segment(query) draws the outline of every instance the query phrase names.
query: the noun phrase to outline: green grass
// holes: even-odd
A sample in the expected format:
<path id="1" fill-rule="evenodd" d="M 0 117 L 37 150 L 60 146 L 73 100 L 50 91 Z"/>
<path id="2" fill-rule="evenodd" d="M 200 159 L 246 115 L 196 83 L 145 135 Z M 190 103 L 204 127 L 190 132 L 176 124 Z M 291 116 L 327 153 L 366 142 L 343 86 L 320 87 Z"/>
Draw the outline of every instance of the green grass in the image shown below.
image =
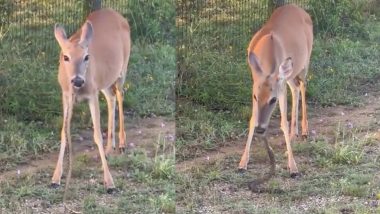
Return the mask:
<path id="1" fill-rule="evenodd" d="M 0 20 L 0 172 L 19 169 L 21 165 L 27 169 L 29 160 L 49 158 L 48 152 L 56 152 L 59 145 L 62 116 L 61 91 L 57 80 L 59 47 L 53 36 L 53 23 L 60 23 L 64 25 L 69 35 L 79 27 L 85 16 L 82 11 L 84 1 L 65 1 L 65 5 L 58 1 L 30 1 L 20 4 L 13 1 L 5 0 L 0 9 L 2 16 Z M 132 48 L 125 88 L 129 89 L 125 95 L 124 104 L 125 112 L 129 113 L 126 120 L 136 122 L 141 117 L 160 115 L 172 118 L 175 108 L 174 92 L 175 76 L 174 18 L 175 14 L 174 7 L 169 0 L 151 1 L 129 1 L 103 1 L 104 6 L 116 9 L 128 18 L 132 33 Z M 127 155 L 109 158 L 110 167 L 116 169 L 113 173 L 116 185 L 120 191 L 116 195 L 110 196 L 106 194 L 102 182 L 102 171 L 92 158 L 86 155 L 79 156 L 73 165 L 73 180 L 69 197 L 74 206 L 86 213 L 146 213 L 157 212 L 174 213 L 174 187 L 171 181 L 174 176 L 174 152 L 172 145 L 159 138 L 152 140 L 151 144 L 166 145 L 166 154 L 158 146 L 154 158 L 147 156 L 147 151 L 136 151 Z M 32 212 L 33 202 L 40 210 L 35 212 L 50 210 L 51 214 L 63 212 L 57 208 L 62 201 L 63 189 L 53 190 L 48 187 L 53 169 L 42 168 L 39 172 L 15 177 L 11 175 L 0 183 L 0 212 L 10 213 L 25 212 Z M 79 131 L 92 126 L 89 109 L 85 102 L 75 106 L 72 124 L 72 133 L 74 137 Z M 105 129 L 107 125 L 107 112 L 105 98 L 101 95 L 101 121 Z"/>
<path id="2" fill-rule="evenodd" d="M 2 153 L 0 161 L 15 164 L 21 161 L 27 155 L 39 155 L 57 148 L 62 120 L 61 111 L 61 94 L 57 79 L 57 65 L 46 62 L 46 55 L 36 59 L 24 58 L 21 54 L 15 56 L 12 61 L 3 58 L 2 65 L 6 70 L 0 70 L 0 98 L 1 102 L 0 111 L 1 120 L 0 125 L 0 149 Z M 160 44 L 146 44 L 136 43 L 133 47 L 126 84 L 128 88 L 125 100 L 125 110 L 136 112 L 137 116 L 144 116 L 154 114 L 172 116 L 175 108 L 174 99 L 175 55 L 174 48 L 168 45 Z M 75 134 L 75 128 L 91 127 L 92 125 L 89 109 L 85 103 L 76 105 L 72 125 Z M 105 99 L 101 94 L 102 126 L 107 127 L 107 111 Z M 7 167 L 5 163 L 1 168 Z"/>
<path id="3" fill-rule="evenodd" d="M 376 202 L 376 193 L 380 192 L 378 154 L 368 153 L 364 151 L 378 151 L 380 145 L 367 143 L 367 139 L 363 137 L 361 132 L 353 131 L 350 138 L 346 138 L 339 134 L 337 144 L 322 141 L 315 142 L 309 141 L 304 143 L 294 144 L 294 151 L 302 177 L 295 179 L 290 179 L 286 164 L 287 156 L 282 154 L 286 146 L 275 146 L 276 162 L 276 175 L 269 181 L 264 184 L 266 192 L 258 194 L 250 193 L 246 183 L 259 176 L 267 170 L 266 159 L 261 160 L 261 153 L 265 153 L 265 150 L 259 150 L 255 149 L 252 155 L 252 161 L 247 172 L 243 174 L 237 173 L 236 168 L 241 154 L 225 155 L 212 162 L 201 162 L 180 174 L 176 181 L 177 205 L 177 210 L 183 213 L 195 213 L 210 210 L 214 213 L 309 213 L 335 213 L 342 209 L 351 209 L 356 213 L 377 213 L 380 209 L 369 204 Z M 337 145 L 343 140 L 347 146 L 344 154 L 355 153 L 362 153 L 362 160 L 357 162 L 346 159 L 336 159 Z"/>
<path id="4" fill-rule="evenodd" d="M 62 122 L 62 108 L 61 93 L 57 78 L 58 72 L 58 59 L 59 47 L 53 36 L 53 28 L 55 21 L 64 24 L 69 34 L 77 28 L 83 17 L 81 10 L 75 10 L 83 7 L 82 3 L 69 1 L 62 7 L 57 7 L 57 2 L 49 1 L 42 3 L 33 1 L 23 5 L 13 4 L 9 14 L 9 25 L 2 25 L 0 32 L 0 131 L 0 162 L 3 163 L 0 170 L 13 166 L 27 159 L 56 149 L 58 145 L 60 130 Z M 139 32 L 134 35 L 125 88 L 128 88 L 125 98 L 124 106 L 126 111 L 134 112 L 136 116 L 160 115 L 173 116 L 175 107 L 174 95 L 175 71 L 175 49 L 170 41 L 163 41 L 163 35 L 149 35 L 154 32 Z M 86 103 L 81 103 L 75 107 L 73 122 L 73 133 L 78 128 L 91 127 L 92 123 L 89 110 Z M 107 127 L 107 112 L 105 98 L 101 95 L 102 126 Z M 128 11 L 124 11 L 128 16 L 133 16 L 132 21 L 136 24 L 134 18 L 142 18 L 143 14 L 137 15 Z M 157 17 L 164 10 L 169 14 L 174 7 L 170 10 L 161 8 L 156 13 Z M 138 6 L 140 10 L 150 5 L 142 2 Z M 157 25 L 166 20 L 160 19 L 153 24 Z M 54 14 L 46 18 L 47 11 Z M 169 23 L 161 23 L 169 29 Z M 46 8 L 56 8 L 51 12 Z M 156 3 L 153 8 L 160 8 Z M 109 2 L 105 2 L 105 6 L 109 6 Z M 145 20 L 139 24 L 147 24 Z M 125 4 L 132 3 L 126 0 Z M 34 14 L 37 10 L 42 12 Z M 155 19 L 151 13 L 150 18 Z M 124 9 L 128 7 L 119 7 Z"/>
<path id="5" fill-rule="evenodd" d="M 233 140 L 238 136 L 243 136 L 247 127 L 251 112 L 251 96 L 252 84 L 251 75 L 246 60 L 246 48 L 254 33 L 266 18 L 265 11 L 256 16 L 252 16 L 252 11 L 258 11 L 263 6 L 253 4 L 249 6 L 236 5 L 231 1 L 223 1 L 223 3 L 211 3 L 203 6 L 199 3 L 185 7 L 194 17 L 191 23 L 187 17 L 179 17 L 177 21 L 179 26 L 178 65 L 179 72 L 176 91 L 178 99 L 177 106 L 177 144 L 179 160 L 191 158 L 200 154 L 208 149 L 217 147 L 229 140 Z M 310 106 L 328 106 L 345 105 L 356 106 L 360 105 L 362 96 L 376 90 L 379 78 L 378 66 L 379 50 L 379 22 L 376 16 L 372 12 L 363 17 L 361 26 L 346 26 L 344 35 L 337 37 L 332 37 L 323 33 L 321 29 L 315 35 L 307 88 L 307 100 Z M 349 30 L 355 31 L 360 28 L 364 32 L 362 37 L 350 37 Z"/>
<path id="6" fill-rule="evenodd" d="M 68 203 L 72 209 L 81 210 L 86 213 L 175 213 L 175 188 L 172 181 L 175 176 L 174 163 L 174 148 L 172 143 L 165 142 L 163 137 L 158 136 L 156 149 L 152 153 L 156 154 L 152 157 L 148 157 L 146 151 L 137 149 L 132 151 L 125 155 L 110 157 L 109 161 L 109 165 L 112 171 L 116 187 L 118 191 L 114 195 L 109 195 L 105 192 L 102 181 L 102 171 L 100 165 L 100 161 L 93 161 L 88 155 L 81 155 L 76 158 L 74 162 L 73 173 L 73 178 L 68 196 Z M 0 187 L 0 206 L 8 212 L 19 212 L 23 210 L 31 211 L 32 207 L 24 202 L 28 201 L 37 203 L 34 209 L 40 209 L 40 211 L 57 212 L 62 201 L 63 191 L 64 187 L 56 190 L 48 187 L 52 169 L 48 168 L 41 168 L 41 170 L 31 174 L 26 174 L 1 181 Z M 166 146 L 161 148 L 160 144 Z M 65 180 L 63 179 L 63 187 Z"/>
<path id="7" fill-rule="evenodd" d="M 337 38 L 333 39 L 329 39 L 317 38 L 314 43 L 313 53 L 311 61 L 311 67 L 309 77 L 309 83 L 307 91 L 309 99 L 319 105 L 337 105 L 341 104 L 346 105 L 356 104 L 360 102 L 360 97 L 371 91 L 371 85 L 377 85 L 377 79 L 380 77 L 377 69 L 375 59 L 379 57 L 379 45 L 375 38 L 379 36 L 379 31 L 373 31 L 371 35 L 372 37 L 369 41 L 361 40 L 341 39 Z M 378 25 L 378 22 L 371 22 L 368 27 L 376 29 Z"/>
<path id="8" fill-rule="evenodd" d="M 237 139 L 245 135 L 244 127 L 246 126 L 245 121 L 243 122 L 236 119 L 242 115 L 237 115 L 236 112 L 229 112 L 221 111 L 217 112 L 209 111 L 206 107 L 185 101 L 179 100 L 177 102 L 176 137 L 178 138 L 176 146 L 177 151 L 176 154 L 176 161 L 180 160 L 187 159 L 205 152 L 206 151 L 215 149 L 218 144 L 225 143 L 229 140 Z"/>
<path id="9" fill-rule="evenodd" d="M 14 117 L 10 116 L 1 117 L 0 130 L 0 172 L 9 169 L 14 168 L 16 165 L 26 163 L 31 159 L 34 159 L 42 156 L 45 152 L 50 152 L 58 148 L 56 141 L 59 137 L 54 132 L 50 132 L 46 125 L 42 123 L 17 121 Z"/>
<path id="10" fill-rule="evenodd" d="M 190 168 L 180 173 L 176 180 L 177 213 L 370 213 L 375 213 L 380 211 L 374 204 L 379 190 L 379 172 L 378 140 L 364 137 L 364 133 L 376 130 L 369 127 L 360 127 L 364 130 L 337 127 L 332 141 L 321 136 L 306 142 L 293 144 L 293 148 L 302 177 L 294 180 L 290 178 L 287 168 L 287 158 L 284 145 L 275 145 L 276 163 L 276 176 L 265 185 L 266 192 L 259 194 L 251 194 L 247 187 L 247 182 L 264 174 L 268 170 L 265 149 L 254 149 L 248 171 L 244 174 L 235 173 L 240 159 L 240 151 L 225 154 L 217 149 L 223 146 L 227 150 L 231 144 L 246 140 L 248 122 L 251 112 L 251 92 L 252 84 L 250 72 L 246 62 L 246 48 L 253 34 L 267 17 L 265 7 L 253 3 L 246 7 L 240 7 L 240 3 L 233 1 L 210 2 L 206 3 L 195 1 L 179 9 L 190 11 L 186 17 L 180 14 L 176 21 L 179 28 L 178 45 L 178 65 L 176 118 L 177 122 L 176 160 L 178 164 L 186 160 Z M 350 106 L 360 106 L 363 100 L 362 95 L 375 93 L 378 87 L 379 74 L 378 69 L 380 25 L 378 19 L 373 11 L 366 14 L 360 27 L 353 23 L 359 20 L 348 20 L 352 25 L 337 29 L 332 28 L 334 24 L 339 23 L 343 9 L 338 8 L 318 8 L 325 10 L 337 10 L 335 14 L 328 14 L 336 20 L 328 20 L 329 26 L 319 26 L 315 36 L 308 82 L 307 96 L 310 113 L 316 107 L 343 105 Z M 213 161 L 207 161 L 206 157 L 216 154 Z M 323 32 L 323 27 L 329 28 L 329 32 Z M 278 120 L 276 111 L 272 120 Z M 320 22 L 324 17 L 316 17 Z M 357 9 L 354 16 L 361 12 Z M 197 160 L 190 165 L 193 158 Z"/>

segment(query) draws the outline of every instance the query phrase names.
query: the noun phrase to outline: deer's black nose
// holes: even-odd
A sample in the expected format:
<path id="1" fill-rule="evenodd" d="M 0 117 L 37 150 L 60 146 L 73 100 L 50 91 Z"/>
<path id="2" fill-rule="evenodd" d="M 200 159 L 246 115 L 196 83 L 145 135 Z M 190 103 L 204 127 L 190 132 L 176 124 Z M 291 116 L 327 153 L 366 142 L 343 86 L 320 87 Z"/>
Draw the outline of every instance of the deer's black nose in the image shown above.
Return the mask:
<path id="1" fill-rule="evenodd" d="M 79 88 L 83 86 L 84 82 L 84 81 L 81 77 L 77 76 L 76 77 L 71 80 L 71 81 L 74 86 L 75 87 Z"/>
<path id="2" fill-rule="evenodd" d="M 255 133 L 258 134 L 263 134 L 266 130 L 266 129 L 259 126 L 257 127 L 255 127 Z"/>

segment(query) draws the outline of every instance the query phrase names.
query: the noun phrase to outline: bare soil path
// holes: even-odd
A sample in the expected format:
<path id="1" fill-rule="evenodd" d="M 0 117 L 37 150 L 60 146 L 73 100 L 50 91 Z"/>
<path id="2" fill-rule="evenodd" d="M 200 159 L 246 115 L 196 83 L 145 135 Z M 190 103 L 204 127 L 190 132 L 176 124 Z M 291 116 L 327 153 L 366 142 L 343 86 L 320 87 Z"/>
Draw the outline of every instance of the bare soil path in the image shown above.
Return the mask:
<path id="1" fill-rule="evenodd" d="M 150 117 L 152 118 L 135 119 L 133 121 L 126 121 L 126 131 L 128 147 L 127 149 L 141 148 L 147 150 L 148 154 L 152 152 L 155 148 L 152 139 L 156 139 L 160 135 L 173 143 L 175 139 L 175 123 L 173 119 L 162 117 Z M 47 168 L 54 168 L 58 158 L 58 151 L 56 152 L 47 154 L 41 159 L 33 160 L 26 164 L 20 165 L 11 170 L 6 171 L 0 174 L 0 182 L 11 177 L 21 176 L 25 174 L 32 174 Z M 91 128 L 87 128 L 87 129 L 79 131 L 79 133 L 72 136 L 74 159 L 79 155 L 86 153 L 95 159 L 99 159 L 98 150 L 93 140 L 93 132 Z M 105 144 L 106 142 L 106 132 L 103 132 L 103 138 Z M 118 142 L 117 137 L 115 142 Z M 67 152 L 64 156 L 67 157 Z"/>
<path id="2" fill-rule="evenodd" d="M 380 91 L 371 94 L 367 93 L 365 96 L 364 102 L 358 107 L 341 106 L 314 108 L 309 106 L 308 112 L 309 120 L 309 138 L 315 140 L 323 138 L 330 142 L 334 140 L 337 126 L 344 126 L 350 129 L 357 129 L 362 132 L 371 131 L 375 132 L 378 140 L 380 140 Z M 235 154 L 242 154 L 246 142 L 246 138 L 243 138 L 238 141 L 231 141 L 224 144 L 224 146 L 195 158 L 176 163 L 176 170 L 180 172 L 190 169 L 191 167 L 206 163 L 212 163 L 227 156 Z M 282 132 L 279 126 L 279 117 L 271 118 L 271 122 L 268 135 L 270 143 L 275 147 L 283 147 L 285 150 L 285 143 Z M 297 142 L 301 142 L 303 140 L 298 139 Z M 253 144 L 253 150 L 256 144 Z"/>
<path id="3" fill-rule="evenodd" d="M 372 142 L 370 147 L 363 149 L 365 158 L 373 161 L 373 165 L 365 162 L 360 165 L 337 165 L 324 168 L 316 163 L 316 158 L 308 156 L 306 149 L 299 153 L 295 152 L 295 158 L 302 176 L 296 179 L 290 179 L 286 166 L 286 148 L 282 132 L 280 128 L 278 115 L 272 118 L 268 135 L 270 143 L 274 149 L 276 157 L 276 174 L 267 185 L 280 192 L 251 193 L 246 184 L 258 175 L 268 171 L 268 166 L 266 154 L 262 144 L 253 143 L 248 171 L 244 174 L 236 173 L 240 157 L 244 149 L 247 135 L 240 139 L 221 144 L 222 146 L 212 151 L 205 151 L 194 158 L 176 163 L 176 170 L 181 174 L 185 188 L 177 187 L 177 212 L 182 213 L 299 213 L 324 213 L 325 208 L 331 211 L 325 213 L 378 213 L 380 205 L 380 200 L 375 197 L 379 190 L 380 174 L 379 156 L 380 152 L 380 91 L 373 90 L 363 94 L 363 99 L 359 106 L 338 106 L 319 108 L 309 105 L 308 113 L 309 119 L 309 138 L 305 141 L 298 138 L 294 144 L 301 146 L 318 142 L 327 142 L 328 146 L 322 149 L 334 149 L 334 145 L 341 140 L 343 130 L 355 134 L 356 141 L 364 141 L 368 139 Z M 351 179 L 359 179 L 355 184 Z M 364 182 L 368 178 L 368 183 Z"/>

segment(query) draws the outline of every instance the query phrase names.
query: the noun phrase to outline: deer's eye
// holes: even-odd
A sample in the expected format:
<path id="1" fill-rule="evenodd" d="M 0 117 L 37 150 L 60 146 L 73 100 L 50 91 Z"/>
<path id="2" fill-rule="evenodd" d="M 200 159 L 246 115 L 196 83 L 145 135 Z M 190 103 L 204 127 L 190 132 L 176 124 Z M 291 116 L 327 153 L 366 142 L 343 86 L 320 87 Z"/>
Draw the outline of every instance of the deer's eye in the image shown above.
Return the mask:
<path id="1" fill-rule="evenodd" d="M 276 97 L 273 97 L 269 102 L 270 105 L 272 105 L 276 103 L 277 99 Z"/>
<path id="2" fill-rule="evenodd" d="M 84 57 L 84 61 L 87 62 L 89 59 L 89 55 L 87 55 Z"/>
<path id="3" fill-rule="evenodd" d="M 65 62 L 68 62 L 69 61 L 69 57 L 66 55 L 64 55 L 63 58 Z"/>

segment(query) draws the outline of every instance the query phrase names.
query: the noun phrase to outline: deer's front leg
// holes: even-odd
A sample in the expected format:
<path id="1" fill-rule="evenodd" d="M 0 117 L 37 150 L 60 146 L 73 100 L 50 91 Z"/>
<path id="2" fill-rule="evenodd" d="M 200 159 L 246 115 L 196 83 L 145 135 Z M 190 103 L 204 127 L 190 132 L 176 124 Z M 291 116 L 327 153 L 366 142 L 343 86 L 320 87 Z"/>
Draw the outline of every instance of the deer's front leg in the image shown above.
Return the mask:
<path id="1" fill-rule="evenodd" d="M 59 155 L 55 170 L 53 175 L 52 180 L 51 186 L 55 188 L 59 186 L 63 171 L 63 162 L 66 144 L 71 137 L 70 132 L 70 124 L 72 115 L 73 105 L 74 103 L 73 96 L 70 94 L 63 93 L 62 97 L 63 107 L 63 123 L 61 133 L 61 143 Z"/>
<path id="2" fill-rule="evenodd" d="M 252 114 L 249 125 L 249 131 L 248 138 L 246 144 L 245 149 L 241 158 L 241 160 L 239 164 L 239 171 L 242 171 L 247 170 L 247 165 L 249 161 L 250 151 L 250 149 L 253 137 L 255 124 L 255 119 L 254 110 L 252 107 Z"/>
<path id="3" fill-rule="evenodd" d="M 112 193 L 112 192 L 115 188 L 115 186 L 107 163 L 103 146 L 100 123 L 100 113 L 99 106 L 98 93 L 96 93 L 96 94 L 90 97 L 89 100 L 89 105 L 92 119 L 93 123 L 94 133 L 94 140 L 98 148 L 100 156 L 102 162 L 102 166 L 104 173 L 104 184 L 106 188 L 108 193 Z"/>
<path id="4" fill-rule="evenodd" d="M 287 149 L 288 157 L 288 165 L 290 172 L 291 176 L 293 177 L 298 175 L 298 169 L 296 165 L 296 163 L 294 159 L 291 146 L 291 142 L 289 134 L 289 127 L 287 117 L 287 88 L 285 84 L 284 84 L 281 89 L 279 95 L 279 104 L 281 115 L 281 128 L 284 134 Z"/>

